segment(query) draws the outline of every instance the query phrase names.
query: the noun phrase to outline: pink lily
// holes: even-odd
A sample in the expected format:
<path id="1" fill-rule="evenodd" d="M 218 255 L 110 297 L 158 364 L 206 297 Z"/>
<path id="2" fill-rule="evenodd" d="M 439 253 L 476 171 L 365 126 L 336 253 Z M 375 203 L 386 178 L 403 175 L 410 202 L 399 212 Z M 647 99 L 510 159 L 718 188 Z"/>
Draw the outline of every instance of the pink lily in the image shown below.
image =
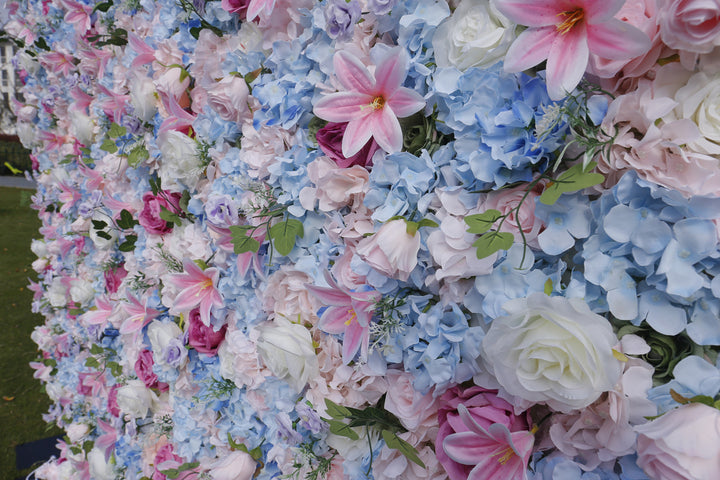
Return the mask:
<path id="1" fill-rule="evenodd" d="M 348 122 L 342 141 L 342 153 L 347 159 L 357 153 L 372 137 L 383 150 L 390 153 L 401 151 L 402 145 L 402 131 L 398 118 L 407 117 L 424 108 L 426 102 L 420 94 L 401 85 L 407 75 L 409 59 L 405 51 L 400 46 L 390 50 L 378 65 L 373 76 L 362 62 L 351 54 L 343 50 L 337 52 L 334 57 L 334 68 L 336 76 L 346 91 L 334 93 L 321 98 L 314 107 L 314 111 L 317 116 L 330 122 Z"/>
<path id="2" fill-rule="evenodd" d="M 200 317 L 202 321 L 206 326 L 210 326 L 210 311 L 213 306 L 219 307 L 223 307 L 223 300 L 221 295 L 216 289 L 219 276 L 219 271 L 213 267 L 202 270 L 191 260 L 186 259 L 183 261 L 184 273 L 172 275 L 171 282 L 178 288 L 182 289 L 176 297 L 176 302 L 170 311 L 177 312 L 188 312 L 199 305 L 200 309 Z"/>
<path id="3" fill-rule="evenodd" d="M 134 296 L 128 296 L 129 303 L 123 303 L 123 306 L 121 310 L 129 315 L 124 321 L 119 330 L 121 334 L 136 332 L 140 330 L 151 322 L 155 318 L 159 315 L 160 311 L 147 306 L 149 298 L 145 297 L 144 302 L 142 302 Z"/>
<path id="4" fill-rule="evenodd" d="M 360 350 L 361 359 L 366 360 L 369 348 L 370 325 L 376 304 L 380 299 L 381 295 L 374 290 L 357 292 L 342 287 L 335 282 L 330 275 L 326 273 L 326 279 L 330 287 L 320 287 L 312 285 L 306 285 L 309 291 L 324 304 L 328 306 L 322 314 L 317 328 L 329 334 L 343 334 L 342 356 L 344 364 L 348 364 Z"/>
<path id="5" fill-rule="evenodd" d="M 173 96 L 169 95 L 161 95 L 160 98 L 165 108 L 170 114 L 162 123 L 158 131 L 158 135 L 163 132 L 169 130 L 176 130 L 178 131 L 187 132 L 192 125 L 196 118 L 196 116 L 184 110 Z"/>
<path id="6" fill-rule="evenodd" d="M 117 432 L 119 431 L 108 422 L 98 419 L 98 425 L 97 430 L 104 432 L 95 441 L 95 446 L 104 451 L 106 461 L 108 461 L 117 441 Z"/>
<path id="7" fill-rule="evenodd" d="M 75 24 L 76 31 L 79 35 L 83 35 L 91 28 L 92 24 L 91 18 L 92 10 L 89 6 L 81 4 L 72 0 L 62 0 L 61 3 L 67 11 L 64 17 L 65 22 L 72 24 Z"/>
<path id="8" fill-rule="evenodd" d="M 104 325 L 108 320 L 113 311 L 113 305 L 107 297 L 106 295 L 101 295 L 96 298 L 96 306 L 92 309 L 82 314 L 80 318 L 86 325 Z"/>
<path id="9" fill-rule="evenodd" d="M 130 32 L 128 35 L 128 44 L 132 50 L 136 52 L 137 55 L 131 64 L 131 70 L 146 64 L 151 63 L 155 60 L 155 50 L 147 44 L 144 40 L 134 33 Z"/>
<path id="10" fill-rule="evenodd" d="M 262 12 L 264 18 L 269 18 L 275 6 L 276 0 L 250 0 L 247 10 L 246 15 L 246 21 L 252 21 L 256 17 Z"/>
<path id="11" fill-rule="evenodd" d="M 530 68 L 547 59 L 547 81 L 549 97 L 554 100 L 561 100 L 578 85 L 587 67 L 590 53 L 609 59 L 631 59 L 646 53 L 651 46 L 650 39 L 639 29 L 614 17 L 626 0 L 550 0 L 541 2 L 536 0 L 498 0 L 496 4 L 499 11 L 515 23 L 530 27 L 519 35 L 507 52 L 504 65 L 507 72 L 520 72 Z"/>
<path id="12" fill-rule="evenodd" d="M 511 432 L 508 427 L 500 423 L 494 423 L 486 430 L 473 418 L 464 405 L 460 404 L 458 410 L 460 417 L 465 425 L 469 430 L 451 434 L 444 438 L 442 447 L 445 452 L 453 461 L 465 465 L 474 465 L 468 476 L 468 480 L 490 480 L 494 479 L 513 480 L 522 480 L 526 479 L 527 466 L 534 442 L 534 435 L 528 431 L 519 431 Z"/>
<path id="13" fill-rule="evenodd" d="M 75 70 L 75 58 L 71 55 L 58 52 L 50 52 L 42 55 L 40 61 L 45 67 L 54 73 L 60 73 L 65 76 L 69 76 L 71 70 Z"/>
<path id="14" fill-rule="evenodd" d="M 88 108 L 92 102 L 94 97 L 88 94 L 82 90 L 78 87 L 72 87 L 74 88 L 70 91 L 70 95 L 73 100 L 72 104 L 70 106 L 70 110 L 79 110 L 85 112 Z"/>

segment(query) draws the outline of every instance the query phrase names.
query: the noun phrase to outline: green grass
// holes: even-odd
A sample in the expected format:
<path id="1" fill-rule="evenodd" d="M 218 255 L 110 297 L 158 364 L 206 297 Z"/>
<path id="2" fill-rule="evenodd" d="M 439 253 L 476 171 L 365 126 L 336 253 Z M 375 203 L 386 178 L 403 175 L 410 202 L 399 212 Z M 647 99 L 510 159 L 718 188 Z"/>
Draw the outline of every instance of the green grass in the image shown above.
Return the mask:
<path id="1" fill-rule="evenodd" d="M 27 288 L 30 278 L 36 278 L 30 266 L 35 257 L 30 250 L 31 239 L 39 237 L 40 222 L 35 211 L 29 208 L 31 191 L 11 188 L 0 188 L 0 426 L 0 479 L 24 478 L 29 471 L 16 472 L 14 446 L 61 433 L 57 429 L 49 430 L 40 415 L 47 412 L 50 402 L 39 381 L 33 378 L 33 371 L 27 364 L 37 358 L 37 347 L 30 337 L 34 327 L 44 322 L 42 316 L 31 313 L 32 292 Z"/>

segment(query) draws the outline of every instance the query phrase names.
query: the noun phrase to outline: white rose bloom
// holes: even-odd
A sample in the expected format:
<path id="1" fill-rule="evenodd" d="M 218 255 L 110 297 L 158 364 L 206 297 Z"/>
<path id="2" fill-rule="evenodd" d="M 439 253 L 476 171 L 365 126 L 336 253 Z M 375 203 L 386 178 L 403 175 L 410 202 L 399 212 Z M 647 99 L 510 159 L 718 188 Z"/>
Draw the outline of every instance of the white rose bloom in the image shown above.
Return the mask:
<path id="1" fill-rule="evenodd" d="M 312 338 L 308 329 L 299 324 L 295 324 L 282 317 L 276 317 L 274 320 L 258 327 L 260 334 L 257 344 L 257 349 L 264 362 L 273 373 L 278 377 L 285 380 L 299 392 L 303 389 L 309 379 L 316 377 L 319 373 L 319 363 L 313 345 Z"/>
<path id="2" fill-rule="evenodd" d="M 117 403 L 122 412 L 130 415 L 135 418 L 144 418 L 148 415 L 153 399 L 153 394 L 144 384 L 140 379 L 131 380 L 125 385 L 121 387 L 117 390 Z"/>
<path id="3" fill-rule="evenodd" d="M 195 141 L 183 133 L 171 129 L 160 134 L 157 141 L 161 154 L 159 172 L 163 187 L 171 191 L 181 192 L 182 188 L 177 181 L 188 187 L 192 188 L 196 183 L 202 171 L 202 168 Z"/>
<path id="4" fill-rule="evenodd" d="M 437 29 L 432 40 L 438 67 L 448 67 L 453 66 L 463 71 L 471 67 L 477 67 L 486 68 L 498 62 L 503 58 L 514 39 L 516 26 L 496 9 L 494 1 L 480 0 L 463 0 L 451 16 L 444 21 Z"/>
<path id="5" fill-rule="evenodd" d="M 177 324 L 173 322 L 162 322 L 157 320 L 153 320 L 148 327 L 147 331 L 147 335 L 150 342 L 153 353 L 154 362 L 160 365 L 166 365 L 164 353 L 171 341 L 183 335 L 183 331 L 179 328 Z"/>
<path id="6" fill-rule="evenodd" d="M 526 298 L 511 300 L 502 307 L 509 314 L 495 319 L 483 340 L 481 354 L 485 368 L 508 394 L 515 397 L 513 404 L 518 405 L 524 402 L 547 404 L 551 409 L 565 413 L 588 406 L 604 392 L 611 390 L 619 379 L 622 371 L 622 363 L 613 356 L 613 347 L 619 343 L 608 320 L 592 312 L 582 300 L 559 297 L 550 297 L 542 293 L 535 293 Z"/>
<path id="7" fill-rule="evenodd" d="M 71 110 L 70 115 L 71 124 L 70 131 L 83 145 L 89 145 L 93 143 L 94 133 L 94 123 L 93 119 L 80 110 Z"/>
<path id="8" fill-rule="evenodd" d="M 92 283 L 81 279 L 77 279 L 72 282 L 70 290 L 71 299 L 75 302 L 83 305 L 89 303 L 95 296 L 95 291 Z"/>
<path id="9" fill-rule="evenodd" d="M 47 291 L 46 295 L 50 304 L 54 307 L 63 307 L 67 304 L 67 300 L 66 295 L 67 289 L 63 282 L 61 278 L 54 278 Z"/>
<path id="10" fill-rule="evenodd" d="M 129 93 L 130 97 L 130 101 L 133 107 L 135 116 L 139 119 L 145 122 L 150 122 L 153 118 L 157 110 L 156 90 L 152 79 L 144 75 L 136 75 L 131 78 Z"/>
<path id="11" fill-rule="evenodd" d="M 687 84 L 678 90 L 675 96 L 678 105 L 675 109 L 679 117 L 691 119 L 696 123 L 701 134 L 707 141 L 693 146 L 702 153 L 713 155 L 720 153 L 720 72 L 712 76 L 700 71 L 694 75 L 688 80 Z"/>
<path id="12" fill-rule="evenodd" d="M 116 476 L 114 469 L 113 464 L 105 461 L 105 455 L 103 451 L 96 447 L 94 447 L 87 455 L 90 477 L 95 480 L 114 480 Z"/>

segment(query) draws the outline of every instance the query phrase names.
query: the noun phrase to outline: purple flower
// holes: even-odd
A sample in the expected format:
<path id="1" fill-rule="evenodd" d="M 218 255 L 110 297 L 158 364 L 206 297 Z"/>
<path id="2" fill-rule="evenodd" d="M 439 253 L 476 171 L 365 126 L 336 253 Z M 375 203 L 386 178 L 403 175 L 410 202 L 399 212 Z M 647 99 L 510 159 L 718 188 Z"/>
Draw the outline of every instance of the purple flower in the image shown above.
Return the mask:
<path id="1" fill-rule="evenodd" d="M 332 39 L 348 40 L 352 37 L 354 24 L 358 22 L 361 16 L 361 9 L 359 3 L 355 0 L 348 1 L 344 0 L 331 0 L 327 5 L 325 11 L 325 18 L 327 25 L 327 33 Z"/>
<path id="2" fill-rule="evenodd" d="M 389 13 L 395 5 L 396 0 L 367 0 L 367 6 L 370 12 L 374 13 L 376 15 L 384 15 Z"/>

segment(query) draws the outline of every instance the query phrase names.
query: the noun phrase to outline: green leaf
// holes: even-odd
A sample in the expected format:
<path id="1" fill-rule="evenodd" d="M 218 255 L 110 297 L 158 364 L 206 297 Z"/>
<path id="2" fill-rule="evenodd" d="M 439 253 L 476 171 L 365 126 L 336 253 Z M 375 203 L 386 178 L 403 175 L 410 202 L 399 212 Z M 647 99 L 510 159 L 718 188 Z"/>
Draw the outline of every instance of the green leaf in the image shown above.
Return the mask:
<path id="1" fill-rule="evenodd" d="M 508 250 L 512 245 L 514 241 L 514 237 L 512 233 L 504 232 L 491 231 L 478 238 L 472 245 L 477 248 L 476 254 L 478 259 L 485 258 L 500 250 Z"/>
<path id="2" fill-rule="evenodd" d="M 326 398 L 323 400 L 325 401 L 326 409 L 328 415 L 335 419 L 342 419 L 351 417 L 351 411 L 346 407 L 337 404 L 330 400 Z"/>
<path id="3" fill-rule="evenodd" d="M 584 169 L 582 164 L 576 164 L 563 173 L 556 179 L 548 184 L 540 197 L 540 202 L 547 205 L 552 205 L 558 200 L 561 194 L 578 191 L 601 183 L 605 178 L 602 174 L 590 172 L 598 164 L 595 162 L 590 162 Z"/>
<path id="4" fill-rule="evenodd" d="M 161 191 L 161 179 L 159 178 L 155 179 L 151 177 L 149 181 L 153 195 L 157 196 L 158 192 Z"/>
<path id="5" fill-rule="evenodd" d="M 96 355 L 103 354 L 105 350 L 104 349 L 104 348 L 96 344 L 93 344 L 90 349 L 90 353 L 94 355 Z"/>
<path id="6" fill-rule="evenodd" d="M 669 392 L 673 400 L 681 404 L 686 404 L 691 402 L 691 400 L 685 397 L 678 393 L 673 389 L 670 389 Z"/>
<path id="7" fill-rule="evenodd" d="M 169 211 L 166 207 L 162 207 L 159 215 L 161 219 L 169 223 L 174 224 L 181 225 L 182 222 L 180 217 L 177 213 Z"/>
<path id="8" fill-rule="evenodd" d="M 99 362 L 96 358 L 92 357 L 88 357 L 85 362 L 85 366 L 92 368 L 96 368 L 100 367 L 100 363 Z"/>
<path id="9" fill-rule="evenodd" d="M 110 361 L 106 363 L 106 368 L 110 369 L 111 372 L 114 377 L 120 377 L 122 374 L 122 368 L 120 364 L 114 361 Z"/>
<path id="10" fill-rule="evenodd" d="M 128 159 L 128 163 L 132 168 L 136 167 L 148 159 L 150 155 L 148 151 L 144 145 L 137 145 L 132 148 L 129 154 Z"/>
<path id="11" fill-rule="evenodd" d="M 330 432 L 337 435 L 346 437 L 352 440 L 359 440 L 359 435 L 346 424 L 338 420 L 334 420 L 330 419 L 332 420 L 327 420 L 329 427 Z"/>
<path id="12" fill-rule="evenodd" d="M 94 442 L 91 440 L 86 440 L 83 444 L 82 449 L 87 453 L 89 453 L 92 449 L 94 445 Z"/>
<path id="13" fill-rule="evenodd" d="M 112 240 L 112 236 L 108 233 L 104 231 L 100 230 L 95 232 L 97 236 L 106 240 Z"/>
<path id="14" fill-rule="evenodd" d="M 91 221 L 94 229 L 97 230 L 103 230 L 108 225 L 107 222 L 100 220 L 93 220 Z"/>
<path id="15" fill-rule="evenodd" d="M 238 450 L 242 451 L 246 453 L 249 453 L 247 447 L 243 444 L 236 443 L 233 438 L 230 432 L 228 432 L 227 435 L 228 439 L 228 443 L 230 446 L 232 450 Z"/>
<path id="16" fill-rule="evenodd" d="M 108 136 L 111 138 L 115 139 L 124 135 L 127 133 L 127 128 L 123 126 L 121 126 L 116 123 L 112 123 L 108 131 Z"/>
<path id="17" fill-rule="evenodd" d="M 423 468 L 427 468 L 419 457 L 415 448 L 410 444 L 402 439 L 395 433 L 385 430 L 384 429 L 381 433 L 384 440 L 388 448 L 396 449 L 414 463 Z"/>
<path id="18" fill-rule="evenodd" d="M 108 1 L 106 2 L 100 3 L 95 6 L 92 12 L 93 13 L 97 12 L 95 11 L 107 12 L 113 4 L 113 2 L 112 1 Z"/>
<path id="19" fill-rule="evenodd" d="M 272 238 L 275 249 L 282 255 L 287 255 L 291 252 L 295 245 L 296 237 L 302 238 L 304 234 L 303 226 L 301 222 L 295 219 L 288 218 L 283 222 L 274 225 L 270 228 L 269 233 L 270 238 Z"/>
<path id="20" fill-rule="evenodd" d="M 548 296 L 550 296 L 553 290 L 553 283 L 552 279 L 548 278 L 544 285 L 544 293 Z"/>
<path id="21" fill-rule="evenodd" d="M 690 397 L 690 402 L 695 403 L 701 403 L 710 407 L 714 407 L 714 400 L 712 397 L 705 395 L 698 395 L 691 398 Z"/>
<path id="22" fill-rule="evenodd" d="M 234 253 L 239 254 L 250 252 L 258 252 L 261 243 L 252 237 L 247 235 L 247 226 L 231 226 L 230 229 L 232 242 L 234 246 Z"/>
<path id="23" fill-rule="evenodd" d="M 189 191 L 185 190 L 184 190 L 179 201 L 179 207 L 185 212 L 187 212 L 190 199 L 191 199 Z"/>
<path id="24" fill-rule="evenodd" d="M 101 144 L 100 149 L 105 151 L 109 153 L 114 153 L 118 151 L 118 149 L 115 143 L 112 139 L 105 139 L 103 143 Z"/>
<path id="25" fill-rule="evenodd" d="M 133 216 L 128 210 L 124 209 L 120 213 L 120 218 L 117 222 L 118 227 L 125 229 L 131 229 L 135 225 L 139 223 L 133 218 Z"/>
<path id="26" fill-rule="evenodd" d="M 438 223 L 432 220 L 428 219 L 422 219 L 418 224 L 418 228 L 426 227 L 430 227 L 435 228 L 439 227 Z"/>
<path id="27" fill-rule="evenodd" d="M 135 244 L 137 240 L 137 235 L 127 235 L 124 242 L 118 246 L 119 250 L 123 252 L 129 252 L 134 250 L 135 248 Z"/>
<path id="28" fill-rule="evenodd" d="M 482 213 L 467 216 L 463 219 L 470 227 L 466 230 L 470 233 L 477 234 L 482 234 L 488 231 L 497 220 L 504 216 L 499 210 L 490 209 Z"/>

